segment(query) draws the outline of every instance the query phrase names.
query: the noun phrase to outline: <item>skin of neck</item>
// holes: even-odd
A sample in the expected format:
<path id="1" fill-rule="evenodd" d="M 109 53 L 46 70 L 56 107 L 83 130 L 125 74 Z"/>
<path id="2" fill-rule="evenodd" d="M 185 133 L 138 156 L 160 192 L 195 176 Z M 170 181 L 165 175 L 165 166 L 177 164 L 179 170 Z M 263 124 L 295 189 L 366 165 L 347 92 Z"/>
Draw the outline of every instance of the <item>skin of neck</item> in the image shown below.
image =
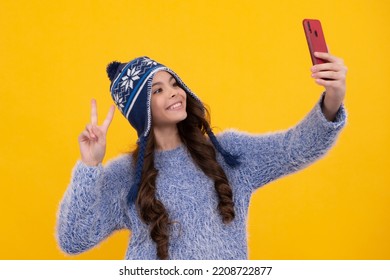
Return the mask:
<path id="1" fill-rule="evenodd" d="M 161 127 L 157 127 L 153 128 L 154 136 L 156 145 L 156 149 L 160 151 L 171 150 L 176 148 L 181 145 L 181 141 L 178 130 L 176 124 L 174 125 Z"/>

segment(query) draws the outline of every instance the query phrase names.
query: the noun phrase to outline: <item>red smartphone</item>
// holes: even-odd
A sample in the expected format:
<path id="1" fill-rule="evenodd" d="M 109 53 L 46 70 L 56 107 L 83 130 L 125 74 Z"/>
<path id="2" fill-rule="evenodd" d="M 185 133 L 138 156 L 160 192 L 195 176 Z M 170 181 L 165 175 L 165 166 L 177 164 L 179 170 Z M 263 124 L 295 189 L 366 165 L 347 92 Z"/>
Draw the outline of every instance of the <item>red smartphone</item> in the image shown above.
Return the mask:
<path id="1" fill-rule="evenodd" d="M 325 40 L 324 35 L 320 21 L 316 19 L 304 19 L 303 22 L 303 26 L 306 38 L 310 53 L 313 65 L 315 64 L 319 64 L 327 62 L 326 60 L 320 59 L 314 56 L 314 52 L 328 52 L 327 46 Z"/>

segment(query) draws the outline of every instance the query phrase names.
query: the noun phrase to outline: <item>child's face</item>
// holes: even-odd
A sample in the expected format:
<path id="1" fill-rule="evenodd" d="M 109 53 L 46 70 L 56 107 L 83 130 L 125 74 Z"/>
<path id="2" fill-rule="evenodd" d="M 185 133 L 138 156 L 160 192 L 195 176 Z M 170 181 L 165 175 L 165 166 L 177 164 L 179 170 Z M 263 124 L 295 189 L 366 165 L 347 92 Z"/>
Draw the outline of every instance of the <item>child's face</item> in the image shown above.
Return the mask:
<path id="1" fill-rule="evenodd" d="M 160 71 L 155 74 L 152 82 L 151 105 L 152 121 L 155 128 L 159 127 L 176 125 L 179 122 L 183 120 L 187 117 L 186 106 L 186 94 L 184 90 L 180 87 L 173 76 L 169 73 L 165 71 Z"/>

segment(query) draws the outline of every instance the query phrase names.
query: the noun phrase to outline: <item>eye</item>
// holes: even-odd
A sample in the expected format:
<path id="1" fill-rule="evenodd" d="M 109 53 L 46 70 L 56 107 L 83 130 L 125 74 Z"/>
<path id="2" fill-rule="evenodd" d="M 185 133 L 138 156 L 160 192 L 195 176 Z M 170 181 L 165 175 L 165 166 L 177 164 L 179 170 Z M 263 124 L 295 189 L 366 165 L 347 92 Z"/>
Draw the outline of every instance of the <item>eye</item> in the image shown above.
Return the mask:
<path id="1" fill-rule="evenodd" d="M 156 94 L 162 92 L 162 88 L 159 88 L 154 91 L 153 90 L 153 94 Z"/>

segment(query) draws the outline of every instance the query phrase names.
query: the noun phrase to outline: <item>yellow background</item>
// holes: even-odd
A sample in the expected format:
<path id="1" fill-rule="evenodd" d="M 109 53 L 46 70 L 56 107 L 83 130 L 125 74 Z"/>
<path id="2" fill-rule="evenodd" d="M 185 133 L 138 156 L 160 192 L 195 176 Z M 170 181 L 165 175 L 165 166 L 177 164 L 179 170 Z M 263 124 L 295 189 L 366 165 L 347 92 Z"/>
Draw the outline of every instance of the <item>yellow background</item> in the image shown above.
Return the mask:
<path id="1" fill-rule="evenodd" d="M 248 223 L 250 259 L 390 259 L 389 125 L 390 121 L 389 62 L 390 6 L 387 1 L 286 1 L 194 1 L 80 1 L 21 1 L 1 0 L 0 5 L 0 168 L 1 172 L 0 203 L 0 259 L 123 259 L 130 233 L 125 230 L 114 234 L 96 248 L 79 256 L 69 257 L 60 252 L 55 241 L 55 226 L 57 207 L 70 180 L 71 171 L 79 155 L 77 137 L 89 121 L 90 99 L 96 97 L 101 121 L 112 103 L 105 67 L 112 60 L 127 61 L 137 56 L 146 55 L 173 68 L 211 109 L 212 123 L 216 132 L 232 127 L 245 131 L 261 133 L 289 128 L 301 120 L 317 101 L 323 89 L 310 78 L 311 63 L 301 23 L 303 18 L 317 18 L 321 20 L 329 48 L 333 54 L 344 58 L 348 69 L 346 105 L 350 120 L 335 146 L 326 157 L 303 171 L 271 183 L 258 191 L 252 198 Z M 106 160 L 134 147 L 136 133 L 117 110 L 109 132 Z"/>

